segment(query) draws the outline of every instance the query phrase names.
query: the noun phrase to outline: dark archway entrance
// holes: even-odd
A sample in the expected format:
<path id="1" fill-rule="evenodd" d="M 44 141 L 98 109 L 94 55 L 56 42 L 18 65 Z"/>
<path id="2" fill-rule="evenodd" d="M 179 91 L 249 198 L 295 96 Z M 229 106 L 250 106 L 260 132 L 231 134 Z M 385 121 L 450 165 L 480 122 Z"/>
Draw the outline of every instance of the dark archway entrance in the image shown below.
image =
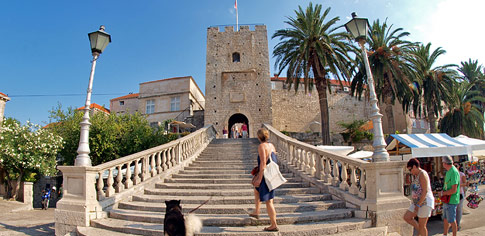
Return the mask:
<path id="1" fill-rule="evenodd" d="M 233 138 L 232 128 L 234 124 L 238 124 L 247 123 L 245 124 L 249 127 L 249 122 L 247 117 L 245 115 L 238 113 L 237 113 L 233 115 L 229 118 L 228 124 L 229 134 L 229 138 Z M 249 132 L 249 128 L 248 129 L 248 137 L 250 137 Z"/>

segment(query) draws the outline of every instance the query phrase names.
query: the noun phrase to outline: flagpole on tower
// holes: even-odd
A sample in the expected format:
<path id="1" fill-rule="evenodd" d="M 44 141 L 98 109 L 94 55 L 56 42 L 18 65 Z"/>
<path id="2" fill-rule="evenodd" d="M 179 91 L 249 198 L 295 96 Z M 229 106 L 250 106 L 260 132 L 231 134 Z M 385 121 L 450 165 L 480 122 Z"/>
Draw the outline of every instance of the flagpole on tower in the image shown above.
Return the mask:
<path id="1" fill-rule="evenodd" d="M 237 4 L 237 0 L 235 0 L 235 6 L 234 6 L 236 10 L 236 31 L 240 30 L 239 29 L 238 24 L 238 11 Z"/>

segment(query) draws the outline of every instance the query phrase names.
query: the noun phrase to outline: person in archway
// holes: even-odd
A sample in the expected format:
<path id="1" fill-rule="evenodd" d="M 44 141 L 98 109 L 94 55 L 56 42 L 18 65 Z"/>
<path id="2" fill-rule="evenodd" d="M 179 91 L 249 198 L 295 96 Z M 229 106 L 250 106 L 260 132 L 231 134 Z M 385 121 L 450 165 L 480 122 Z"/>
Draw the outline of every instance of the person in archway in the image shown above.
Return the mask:
<path id="1" fill-rule="evenodd" d="M 265 228 L 264 227 L 264 231 L 279 231 L 277 224 L 276 215 L 276 211 L 274 207 L 273 201 L 274 197 L 274 190 L 270 191 L 264 179 L 263 173 L 269 158 L 271 158 L 271 161 L 276 161 L 276 151 L 274 145 L 268 142 L 269 132 L 264 128 L 260 128 L 257 133 L 258 140 L 260 141 L 260 145 L 258 147 L 258 165 L 259 173 L 256 174 L 257 177 L 253 178 L 254 193 L 255 199 L 255 208 L 253 212 L 248 215 L 254 218 L 259 219 L 259 214 L 260 210 L 261 202 L 265 202 L 268 215 L 270 219 L 270 226 Z"/>
<path id="2" fill-rule="evenodd" d="M 242 138 L 248 138 L 248 128 L 246 124 L 246 122 L 243 122 L 242 126 L 241 127 L 242 134 Z"/>
<path id="3" fill-rule="evenodd" d="M 223 138 L 226 139 L 228 138 L 228 131 L 226 127 L 227 126 L 224 126 L 223 131 Z"/>

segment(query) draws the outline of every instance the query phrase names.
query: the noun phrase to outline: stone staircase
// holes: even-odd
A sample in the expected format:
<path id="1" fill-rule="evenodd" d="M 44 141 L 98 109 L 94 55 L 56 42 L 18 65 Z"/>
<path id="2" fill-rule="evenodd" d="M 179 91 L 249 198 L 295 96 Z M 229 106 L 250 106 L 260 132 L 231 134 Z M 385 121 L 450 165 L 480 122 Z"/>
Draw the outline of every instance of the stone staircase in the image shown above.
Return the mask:
<path id="1" fill-rule="evenodd" d="M 387 228 L 370 228 L 371 221 L 355 217 L 356 209 L 345 208 L 345 202 L 333 199 L 329 193 L 322 193 L 320 189 L 312 187 L 291 173 L 282 173 L 289 181 L 276 190 L 274 200 L 280 232 L 262 232 L 263 228 L 269 225 L 269 219 L 263 202 L 259 219 L 250 218 L 248 214 L 254 207 L 254 196 L 250 172 L 257 163 L 257 147 L 259 143 L 257 139 L 214 139 L 192 164 L 161 182 L 146 188 L 143 194 L 132 196 L 131 201 L 121 202 L 108 212 L 109 218 L 90 221 L 92 227 L 78 227 L 78 235 L 163 235 L 163 222 L 165 211 L 165 200 L 180 200 L 185 213 L 190 211 L 209 199 L 209 201 L 195 212 L 203 221 L 204 226 L 202 231 L 199 235 L 304 235 L 387 235 Z"/>

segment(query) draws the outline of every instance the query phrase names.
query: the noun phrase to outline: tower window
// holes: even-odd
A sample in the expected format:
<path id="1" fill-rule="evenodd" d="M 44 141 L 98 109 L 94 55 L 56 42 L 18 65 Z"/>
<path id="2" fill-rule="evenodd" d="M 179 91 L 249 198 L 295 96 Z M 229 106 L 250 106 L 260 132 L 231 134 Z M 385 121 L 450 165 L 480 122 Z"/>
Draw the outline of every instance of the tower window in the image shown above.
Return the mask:
<path id="1" fill-rule="evenodd" d="M 240 62 L 240 54 L 238 52 L 234 52 L 232 55 L 232 58 L 233 62 Z"/>

